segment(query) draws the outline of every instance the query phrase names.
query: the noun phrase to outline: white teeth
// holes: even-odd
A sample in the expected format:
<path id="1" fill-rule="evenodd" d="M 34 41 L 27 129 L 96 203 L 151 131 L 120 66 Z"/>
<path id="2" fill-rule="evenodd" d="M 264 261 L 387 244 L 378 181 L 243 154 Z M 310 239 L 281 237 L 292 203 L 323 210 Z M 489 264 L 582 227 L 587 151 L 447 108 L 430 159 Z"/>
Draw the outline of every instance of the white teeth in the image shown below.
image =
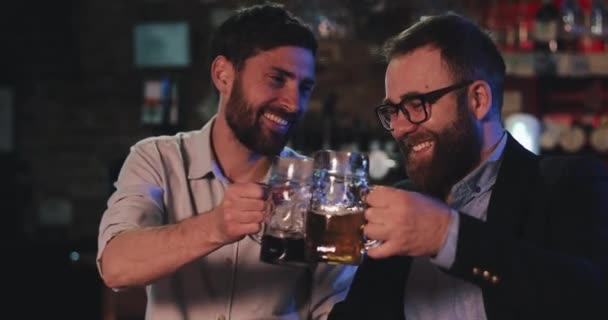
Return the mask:
<path id="1" fill-rule="evenodd" d="M 288 124 L 288 121 L 276 115 L 269 113 L 264 113 L 264 116 L 268 119 L 280 125 L 284 126 Z"/>
<path id="2" fill-rule="evenodd" d="M 413 146 L 412 149 L 416 152 L 420 151 L 426 148 L 431 146 L 433 142 L 427 141 Z"/>

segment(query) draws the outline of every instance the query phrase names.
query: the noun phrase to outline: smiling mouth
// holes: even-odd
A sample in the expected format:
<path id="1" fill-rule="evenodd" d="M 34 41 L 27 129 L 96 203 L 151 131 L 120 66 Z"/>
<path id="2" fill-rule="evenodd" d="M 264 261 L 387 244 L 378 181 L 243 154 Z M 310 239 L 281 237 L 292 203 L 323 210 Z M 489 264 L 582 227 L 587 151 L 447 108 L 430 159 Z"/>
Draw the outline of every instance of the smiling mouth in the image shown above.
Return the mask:
<path id="1" fill-rule="evenodd" d="M 290 127 L 290 121 L 283 116 L 276 113 L 271 112 L 267 111 L 262 114 L 262 116 L 266 119 L 277 129 L 283 131 Z"/>
<path id="2" fill-rule="evenodd" d="M 285 119 L 277 115 L 267 112 L 263 114 L 263 116 L 275 123 L 279 125 L 281 125 L 286 126 L 288 123 L 289 122 Z"/>
<path id="3" fill-rule="evenodd" d="M 416 153 L 424 151 L 431 148 L 433 146 L 433 142 L 429 140 L 428 141 L 424 141 L 413 145 L 411 145 L 410 149 Z"/>

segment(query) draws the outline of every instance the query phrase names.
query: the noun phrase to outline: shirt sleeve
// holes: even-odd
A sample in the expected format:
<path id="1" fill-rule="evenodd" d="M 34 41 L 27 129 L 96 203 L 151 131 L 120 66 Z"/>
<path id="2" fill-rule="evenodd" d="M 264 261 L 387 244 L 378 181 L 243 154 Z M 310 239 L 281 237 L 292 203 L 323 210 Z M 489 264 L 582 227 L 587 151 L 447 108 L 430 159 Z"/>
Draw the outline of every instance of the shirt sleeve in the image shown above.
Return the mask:
<path id="1" fill-rule="evenodd" d="M 455 260 L 457 244 L 458 240 L 459 220 L 459 216 L 458 212 L 453 209 L 450 212 L 450 220 L 448 226 L 446 238 L 442 246 L 439 251 L 435 257 L 430 258 L 430 261 L 437 266 L 442 267 L 448 269 L 452 266 Z"/>
<path id="2" fill-rule="evenodd" d="M 311 303 L 312 314 L 311 319 L 318 320 L 326 320 L 331 310 L 335 304 L 345 299 L 357 269 L 356 265 L 339 265 L 319 264 L 314 270 Z"/>
<path id="3" fill-rule="evenodd" d="M 149 142 L 137 144 L 132 147 L 122 167 L 117 180 L 114 185 L 116 189 L 110 197 L 107 203 L 107 208 L 103 214 L 99 225 L 97 257 L 96 262 L 99 273 L 103 277 L 100 263 L 102 255 L 107 243 L 118 234 L 125 231 L 148 226 L 157 226 L 162 223 L 163 201 L 163 194 L 161 174 L 162 169 L 159 154 L 155 144 Z"/>

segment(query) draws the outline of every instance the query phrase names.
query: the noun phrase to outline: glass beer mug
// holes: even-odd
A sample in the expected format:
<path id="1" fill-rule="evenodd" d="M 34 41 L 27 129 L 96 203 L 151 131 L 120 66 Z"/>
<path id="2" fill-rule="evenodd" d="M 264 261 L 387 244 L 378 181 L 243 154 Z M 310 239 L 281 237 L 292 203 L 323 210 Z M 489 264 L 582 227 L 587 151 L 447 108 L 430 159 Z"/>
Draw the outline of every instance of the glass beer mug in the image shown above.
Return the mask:
<path id="1" fill-rule="evenodd" d="M 306 217 L 306 240 L 308 260 L 314 262 L 319 262 L 349 264 L 360 264 L 364 258 L 367 249 L 380 243 L 377 241 L 364 239 L 363 227 L 366 222 L 364 216 L 366 205 L 364 201 L 364 196 L 368 191 L 368 178 L 369 162 L 366 156 L 358 153 L 342 151 L 322 150 L 313 153 L 314 165 L 314 174 L 310 208 Z"/>
<path id="2" fill-rule="evenodd" d="M 305 250 L 305 215 L 310 203 L 310 191 L 313 168 L 313 162 L 311 158 L 303 157 L 299 158 L 291 157 L 276 157 L 273 163 L 268 184 L 270 216 L 263 225 L 261 233 L 251 238 L 261 243 L 260 260 L 264 262 L 276 264 L 303 265 L 307 264 Z"/>

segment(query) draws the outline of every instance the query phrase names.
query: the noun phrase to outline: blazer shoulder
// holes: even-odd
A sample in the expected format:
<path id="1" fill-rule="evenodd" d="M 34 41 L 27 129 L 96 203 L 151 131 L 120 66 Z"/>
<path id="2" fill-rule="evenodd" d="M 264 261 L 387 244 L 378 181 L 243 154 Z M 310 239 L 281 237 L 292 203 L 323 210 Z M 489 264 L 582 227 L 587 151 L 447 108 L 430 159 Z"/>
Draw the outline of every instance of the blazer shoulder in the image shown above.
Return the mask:
<path id="1" fill-rule="evenodd" d="M 563 155 L 561 156 L 548 156 L 541 159 L 540 164 L 541 172 L 545 178 L 553 179 L 557 179 L 565 176 L 575 178 L 608 177 L 608 167 L 607 163 L 594 156 L 588 155 Z"/>

